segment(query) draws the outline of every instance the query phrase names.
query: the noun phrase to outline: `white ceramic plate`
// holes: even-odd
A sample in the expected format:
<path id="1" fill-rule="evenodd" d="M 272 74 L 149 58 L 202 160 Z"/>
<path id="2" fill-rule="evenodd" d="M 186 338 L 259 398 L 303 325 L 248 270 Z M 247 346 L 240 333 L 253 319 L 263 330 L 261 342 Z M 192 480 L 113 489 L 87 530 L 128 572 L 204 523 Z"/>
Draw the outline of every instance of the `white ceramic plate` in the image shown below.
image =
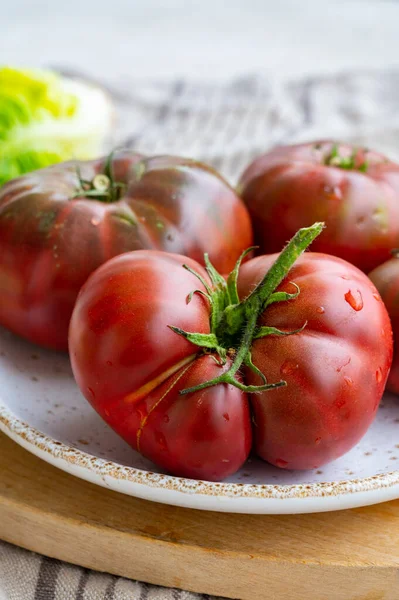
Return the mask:
<path id="1" fill-rule="evenodd" d="M 42 350 L 23 341 L 0 328 L 0 430 L 29 451 L 57 467 L 78 477 L 125 494 L 164 503 L 205 510 L 250 513 L 292 513 L 329 511 L 377 503 L 399 497 L 399 398 L 386 396 L 372 427 L 360 444 L 347 455 L 331 464 L 316 471 L 294 472 L 280 470 L 256 459 L 250 459 L 240 472 L 221 484 L 173 477 L 159 472 L 157 468 L 130 448 L 105 424 L 80 394 L 74 381 L 67 356 Z"/>

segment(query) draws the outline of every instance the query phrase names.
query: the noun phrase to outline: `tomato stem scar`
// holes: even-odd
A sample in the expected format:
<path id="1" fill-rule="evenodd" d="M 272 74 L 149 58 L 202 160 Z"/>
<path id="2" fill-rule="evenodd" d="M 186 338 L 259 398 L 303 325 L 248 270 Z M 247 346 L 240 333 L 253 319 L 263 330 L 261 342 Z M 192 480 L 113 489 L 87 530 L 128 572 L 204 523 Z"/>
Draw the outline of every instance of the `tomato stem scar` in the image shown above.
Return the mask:
<path id="1" fill-rule="evenodd" d="M 120 198 L 126 186 L 125 183 L 117 182 L 114 177 L 112 165 L 113 157 L 113 151 L 108 156 L 105 163 L 103 173 L 97 173 L 92 180 L 83 179 L 78 165 L 76 168 L 76 173 L 78 181 L 78 186 L 72 199 L 79 198 L 89 198 L 106 203 L 110 203 L 117 202 Z"/>

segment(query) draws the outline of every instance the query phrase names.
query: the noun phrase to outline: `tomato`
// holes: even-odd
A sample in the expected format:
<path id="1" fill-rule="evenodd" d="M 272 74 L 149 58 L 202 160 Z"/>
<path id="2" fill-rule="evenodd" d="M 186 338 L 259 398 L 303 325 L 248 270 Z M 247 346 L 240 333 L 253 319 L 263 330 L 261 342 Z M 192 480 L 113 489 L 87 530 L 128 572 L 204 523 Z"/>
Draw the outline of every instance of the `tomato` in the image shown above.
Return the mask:
<path id="1" fill-rule="evenodd" d="M 187 396 L 179 396 L 179 390 L 196 384 L 204 377 L 211 377 L 222 368 L 209 355 L 198 357 L 194 345 L 171 330 L 168 324 L 209 334 L 209 308 L 202 297 L 195 295 L 188 306 L 185 299 L 199 285 L 196 277 L 181 267 L 185 263 L 208 279 L 207 274 L 197 262 L 178 255 L 144 250 L 125 254 L 111 260 L 94 273 L 83 288 L 72 317 L 70 336 L 70 356 L 76 380 L 85 396 L 108 424 L 132 446 L 168 470 L 183 476 L 219 480 L 236 471 L 246 459 L 251 447 L 251 432 L 249 408 L 245 393 L 230 385 L 219 385 Z"/>
<path id="2" fill-rule="evenodd" d="M 231 187 L 211 167 L 186 159 L 168 156 L 147 158 L 131 152 L 117 152 L 111 158 L 85 162 L 72 162 L 54 166 L 28 174 L 4 185 L 0 191 L 0 324 L 36 343 L 56 349 L 66 349 L 69 322 L 78 291 L 92 271 L 110 258 L 128 251 L 145 248 L 157 249 L 184 254 L 202 261 L 206 250 L 220 270 L 230 270 L 240 254 L 252 241 L 251 226 L 246 208 Z"/>
<path id="3" fill-rule="evenodd" d="M 377 288 L 388 311 L 392 325 L 394 340 L 394 353 L 392 366 L 387 384 L 387 389 L 399 395 L 399 351 L 398 347 L 399 339 L 399 259 L 395 256 L 372 271 L 369 276 Z"/>
<path id="4" fill-rule="evenodd" d="M 255 234 L 255 242 L 260 246 L 260 253 L 276 252 L 301 227 L 307 226 L 316 221 L 324 221 L 328 227 L 314 243 L 313 250 L 341 257 L 367 272 L 388 259 L 391 248 L 399 245 L 399 165 L 389 160 L 379 153 L 345 144 L 336 145 L 329 141 L 316 142 L 276 148 L 255 160 L 242 175 L 238 188 L 250 212 Z"/>
<path id="5" fill-rule="evenodd" d="M 277 466 L 296 469 L 316 468 L 342 455 L 352 448 L 366 432 L 374 418 L 383 393 L 392 359 L 392 334 L 389 319 L 378 292 L 368 278 L 360 270 L 339 258 L 311 252 L 299 259 L 280 289 L 292 292 L 291 280 L 299 286 L 300 294 L 294 301 L 272 304 L 262 316 L 262 323 L 283 331 L 297 330 L 306 323 L 304 330 L 296 335 L 281 337 L 268 336 L 253 342 L 252 349 L 252 360 L 271 382 L 283 378 L 288 386 L 250 396 L 255 421 L 254 434 L 256 451 L 259 456 Z M 242 266 L 239 282 L 239 293 L 243 298 L 260 281 L 276 256 L 258 256 Z M 256 376 L 248 369 L 244 375 L 248 383 L 257 382 Z"/>
<path id="6" fill-rule="evenodd" d="M 280 255 L 260 256 L 236 267 L 228 277 L 222 278 L 207 260 L 205 269 L 195 261 L 176 255 L 151 251 L 132 252 L 112 259 L 93 273 L 80 292 L 72 317 L 70 329 L 70 355 L 75 378 L 84 395 L 106 422 L 132 446 L 164 469 L 176 475 L 215 480 L 222 479 L 237 470 L 248 456 L 252 439 L 256 454 L 280 468 L 305 469 L 318 467 L 348 451 L 364 434 L 374 418 L 383 393 L 392 359 L 392 333 L 388 314 L 375 287 L 365 274 L 342 259 L 317 253 L 300 255 L 322 228 L 318 225 L 298 232 Z"/>

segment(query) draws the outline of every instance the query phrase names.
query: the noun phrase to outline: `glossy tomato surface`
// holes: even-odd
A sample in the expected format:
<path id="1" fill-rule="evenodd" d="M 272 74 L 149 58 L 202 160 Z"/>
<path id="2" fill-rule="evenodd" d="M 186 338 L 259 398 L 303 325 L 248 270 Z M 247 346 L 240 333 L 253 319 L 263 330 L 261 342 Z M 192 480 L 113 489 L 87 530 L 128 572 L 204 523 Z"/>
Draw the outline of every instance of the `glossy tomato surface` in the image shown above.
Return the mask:
<path id="1" fill-rule="evenodd" d="M 196 294 L 187 305 L 187 295 L 201 285 L 195 276 L 181 267 L 184 263 L 195 269 L 207 280 L 207 275 L 198 263 L 182 256 L 152 251 L 138 251 L 120 256 L 110 261 L 94 273 L 83 288 L 72 317 L 70 335 L 70 356 L 76 380 L 85 396 L 105 421 L 133 447 L 165 469 L 182 476 L 219 480 L 235 472 L 245 461 L 252 446 L 249 407 L 246 395 L 231 385 L 220 385 L 182 397 L 178 392 L 220 374 L 221 368 L 209 354 L 198 358 L 196 347 L 172 331 L 167 325 L 201 333 L 209 333 L 209 307 L 204 298 Z"/>
<path id="2" fill-rule="evenodd" d="M 80 180 L 91 182 L 106 170 L 106 160 L 65 163 L 34 172 L 5 184 L 0 191 L 0 324 L 36 343 L 56 349 L 66 349 L 69 322 L 78 291 L 92 271 L 110 258 L 128 251 L 145 248 L 157 249 L 184 254 L 202 261 L 204 252 L 208 252 L 215 265 L 222 271 L 230 270 L 241 252 L 252 243 L 252 232 L 247 210 L 232 188 L 210 167 L 190 160 L 176 157 L 161 157 L 145 158 L 131 151 L 113 154 L 110 170 L 117 185 L 115 197 L 109 199 L 92 189 L 86 197 Z"/>
<path id="3" fill-rule="evenodd" d="M 394 354 L 392 366 L 387 385 L 387 389 L 399 395 L 399 353 L 398 349 L 399 339 L 399 258 L 393 257 L 372 271 L 369 276 L 377 288 L 388 311 L 392 325 L 394 340 Z"/>
<path id="4" fill-rule="evenodd" d="M 269 383 L 286 380 L 287 386 L 255 394 L 245 393 L 230 384 L 222 383 L 181 396 L 179 391 L 204 383 L 226 372 L 232 362 L 229 357 L 223 367 L 214 360 L 218 357 L 206 353 L 170 329 L 168 324 L 190 332 L 210 333 L 210 304 L 204 296 L 196 294 L 187 302 L 190 291 L 205 288 L 192 273 L 182 268 L 184 261 L 210 284 L 207 274 L 198 263 L 178 255 L 149 251 L 138 251 L 114 258 L 95 272 L 83 287 L 76 304 L 70 326 L 70 353 L 74 375 L 83 394 L 108 424 L 132 446 L 166 470 L 176 475 L 214 480 L 223 479 L 240 467 L 249 453 L 252 437 L 256 453 L 262 458 L 281 468 L 308 469 L 320 466 L 347 452 L 364 434 L 374 418 L 384 389 L 392 359 L 392 333 L 388 314 L 375 287 L 364 273 L 341 259 L 317 253 L 307 253 L 298 260 L 278 289 L 292 293 L 299 285 L 300 293 L 297 298 L 270 305 L 261 315 L 259 324 L 277 328 L 286 333 L 305 327 L 302 331 L 288 336 L 272 335 L 253 341 L 251 349 L 253 363 L 264 373 Z M 242 265 L 238 281 L 240 298 L 246 298 L 269 269 L 277 256 L 261 256 Z M 263 382 L 250 370 L 244 367 L 238 377 L 243 384 L 258 385 Z"/>
<path id="5" fill-rule="evenodd" d="M 292 281 L 300 287 L 300 294 L 296 299 L 271 305 L 263 314 L 262 324 L 287 332 L 296 330 L 307 324 L 300 333 L 284 337 L 270 336 L 254 341 L 252 348 L 253 363 L 267 376 L 269 382 L 285 379 L 287 387 L 250 396 L 255 418 L 254 436 L 256 452 L 260 457 L 277 466 L 289 469 L 308 469 L 318 467 L 344 454 L 359 441 L 373 421 L 383 393 L 392 359 L 392 333 L 388 314 L 375 287 L 365 274 L 345 261 L 338 258 L 317 253 L 305 253 L 295 264 L 280 289 L 291 293 L 295 291 Z M 277 256 L 259 256 L 242 266 L 239 279 L 239 293 L 244 297 L 259 282 Z M 250 370 L 244 376 L 249 383 L 260 383 Z"/>
<path id="6" fill-rule="evenodd" d="M 341 257 L 368 272 L 389 258 L 390 249 L 399 245 L 399 165 L 389 160 L 381 154 L 345 144 L 335 145 L 331 140 L 276 148 L 258 158 L 243 173 L 238 188 L 250 212 L 255 234 L 255 241 L 260 247 L 260 254 L 279 251 L 298 229 L 319 221 L 326 222 L 326 229 L 312 245 L 312 250 Z"/>

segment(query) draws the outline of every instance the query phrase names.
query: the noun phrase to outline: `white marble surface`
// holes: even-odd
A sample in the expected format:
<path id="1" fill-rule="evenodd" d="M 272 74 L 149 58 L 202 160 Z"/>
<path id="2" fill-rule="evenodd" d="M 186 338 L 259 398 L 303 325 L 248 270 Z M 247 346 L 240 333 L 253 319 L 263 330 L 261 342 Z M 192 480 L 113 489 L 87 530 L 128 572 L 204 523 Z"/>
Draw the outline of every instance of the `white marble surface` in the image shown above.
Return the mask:
<path id="1" fill-rule="evenodd" d="M 118 78 L 124 75 L 141 78 L 180 76 L 207 79 L 227 78 L 245 73 L 266 73 L 282 77 L 331 72 L 359 68 L 381 68 L 399 65 L 399 1 L 340 0 L 334 2 L 326 0 L 102 0 L 8 0 L 4 0 L 0 30 L 0 62 L 27 65 L 51 65 L 79 68 L 97 77 Z"/>

